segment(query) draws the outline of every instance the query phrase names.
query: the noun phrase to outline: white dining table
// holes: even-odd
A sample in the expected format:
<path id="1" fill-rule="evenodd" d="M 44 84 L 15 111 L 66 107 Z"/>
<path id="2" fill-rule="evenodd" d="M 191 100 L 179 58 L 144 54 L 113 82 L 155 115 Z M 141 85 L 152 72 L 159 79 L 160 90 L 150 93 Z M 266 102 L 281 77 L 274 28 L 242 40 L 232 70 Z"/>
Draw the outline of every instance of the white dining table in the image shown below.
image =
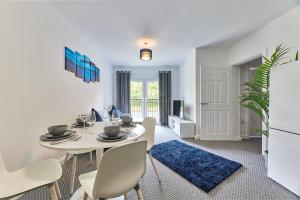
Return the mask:
<path id="1" fill-rule="evenodd" d="M 82 151 L 91 149 L 96 150 L 96 162 L 98 167 L 101 161 L 103 153 L 103 149 L 108 148 L 116 147 L 138 139 L 140 137 L 145 133 L 145 129 L 142 125 L 138 124 L 134 127 L 121 127 L 121 131 L 128 131 L 128 137 L 124 140 L 113 142 L 105 142 L 97 140 L 97 134 L 103 133 L 103 129 L 105 126 L 112 125 L 112 122 L 97 122 L 91 127 L 92 133 L 89 127 L 85 128 L 74 128 L 78 136 L 81 136 L 80 140 L 76 141 L 66 141 L 59 144 L 53 145 L 49 142 L 43 141 L 39 141 L 40 145 L 46 148 L 54 150 L 69 151 Z"/>

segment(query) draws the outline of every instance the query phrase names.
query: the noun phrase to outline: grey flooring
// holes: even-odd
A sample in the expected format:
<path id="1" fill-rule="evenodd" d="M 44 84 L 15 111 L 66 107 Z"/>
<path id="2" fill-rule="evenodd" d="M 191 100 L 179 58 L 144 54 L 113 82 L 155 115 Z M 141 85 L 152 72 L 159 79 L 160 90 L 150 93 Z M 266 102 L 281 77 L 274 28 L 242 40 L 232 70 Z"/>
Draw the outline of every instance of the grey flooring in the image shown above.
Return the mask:
<path id="1" fill-rule="evenodd" d="M 283 187 L 274 181 L 267 177 L 267 171 L 264 165 L 264 160 L 261 154 L 261 141 L 257 139 L 246 140 L 234 142 L 216 141 L 209 141 L 181 140 L 168 128 L 156 126 L 156 134 L 155 143 L 160 143 L 175 139 L 180 140 L 189 144 L 210 152 L 241 163 L 244 166 L 219 185 L 208 194 L 193 185 L 161 163 L 156 160 L 156 163 L 162 182 L 160 185 L 157 180 L 149 160 L 147 160 L 147 171 L 141 183 L 143 193 L 145 200 L 208 200 L 267 200 L 295 200 L 300 198 Z M 65 200 L 71 198 L 68 193 L 69 183 L 69 179 L 71 171 L 71 163 L 70 160 L 64 170 L 63 176 L 59 183 Z M 88 155 L 80 155 L 78 161 L 77 175 L 90 171 L 95 169 L 95 164 L 90 164 Z M 43 187 L 26 194 L 20 198 L 22 200 L 49 199 L 47 188 Z M 137 199 L 134 191 L 129 191 L 129 199 Z M 80 187 L 79 183 L 77 180 L 75 184 L 76 190 Z"/>

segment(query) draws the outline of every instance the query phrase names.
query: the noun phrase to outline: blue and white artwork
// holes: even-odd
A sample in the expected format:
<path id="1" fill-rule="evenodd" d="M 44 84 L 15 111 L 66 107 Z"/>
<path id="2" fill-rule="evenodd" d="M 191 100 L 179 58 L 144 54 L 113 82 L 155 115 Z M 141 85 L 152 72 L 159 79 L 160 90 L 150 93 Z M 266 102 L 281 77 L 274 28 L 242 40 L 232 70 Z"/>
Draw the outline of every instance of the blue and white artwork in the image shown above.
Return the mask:
<path id="1" fill-rule="evenodd" d="M 84 81 L 88 83 L 91 81 L 91 74 L 90 59 L 86 56 L 84 56 Z"/>
<path id="2" fill-rule="evenodd" d="M 74 52 L 70 49 L 66 47 L 65 48 L 65 70 L 75 73 L 76 71 L 76 56 L 75 52 Z"/>
<path id="3" fill-rule="evenodd" d="M 96 81 L 99 82 L 100 82 L 100 70 L 97 66 L 96 68 Z"/>
<path id="4" fill-rule="evenodd" d="M 84 79 L 84 58 L 80 53 L 76 52 L 76 77 L 83 79 Z"/>
<path id="5" fill-rule="evenodd" d="M 84 80 L 83 81 L 87 83 L 94 82 L 100 82 L 100 69 L 96 67 L 94 63 L 91 61 L 89 57 L 85 55 L 81 55 L 79 52 L 71 50 L 70 48 L 66 47 L 65 48 L 65 70 L 75 73 L 76 77 L 77 77 Z"/>
<path id="6" fill-rule="evenodd" d="M 91 72 L 91 80 L 89 81 L 94 82 L 96 81 L 96 68 L 94 63 L 92 62 L 90 62 Z"/>

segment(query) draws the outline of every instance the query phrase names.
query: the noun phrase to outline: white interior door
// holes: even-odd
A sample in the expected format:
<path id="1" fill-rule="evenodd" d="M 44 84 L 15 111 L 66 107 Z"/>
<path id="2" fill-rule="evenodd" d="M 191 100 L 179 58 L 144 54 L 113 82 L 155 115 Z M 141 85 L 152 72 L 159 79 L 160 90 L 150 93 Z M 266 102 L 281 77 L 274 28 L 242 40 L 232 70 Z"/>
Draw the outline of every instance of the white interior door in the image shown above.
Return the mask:
<path id="1" fill-rule="evenodd" d="M 201 139 L 206 140 L 231 140 L 236 139 L 235 135 L 232 131 L 232 107 L 233 109 L 232 100 L 232 72 L 231 67 L 202 67 L 201 70 L 201 131 L 200 135 Z"/>

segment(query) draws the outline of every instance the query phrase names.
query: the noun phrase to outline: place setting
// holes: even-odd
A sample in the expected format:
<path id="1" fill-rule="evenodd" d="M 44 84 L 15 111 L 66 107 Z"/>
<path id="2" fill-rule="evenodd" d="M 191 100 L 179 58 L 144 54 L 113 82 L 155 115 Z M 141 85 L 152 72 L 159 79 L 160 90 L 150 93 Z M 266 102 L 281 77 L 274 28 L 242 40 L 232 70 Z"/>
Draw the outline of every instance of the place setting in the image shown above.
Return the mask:
<path id="1" fill-rule="evenodd" d="M 72 128 L 84 128 L 93 126 L 96 120 L 95 114 L 96 113 L 92 112 L 89 114 L 79 114 L 77 118 L 76 119 L 75 123 L 71 124 Z"/>
<path id="2" fill-rule="evenodd" d="M 73 128 L 68 125 L 55 125 L 53 126 L 48 127 L 48 131 L 47 133 L 40 136 L 40 141 L 50 142 L 51 145 L 54 145 L 59 144 L 63 142 L 72 141 L 77 141 L 81 139 L 81 136 L 80 136 L 75 133 L 77 132 L 71 129 Z"/>
<path id="3" fill-rule="evenodd" d="M 96 139 L 99 141 L 104 142 L 115 142 L 123 140 L 125 140 L 127 137 L 134 136 L 134 134 L 133 132 L 132 134 L 130 129 L 123 129 L 126 127 L 130 128 L 131 127 L 136 127 L 136 124 L 132 122 L 132 117 L 126 115 L 121 117 L 121 122 L 117 122 L 119 121 L 115 120 L 112 125 L 105 126 L 103 129 L 103 133 L 98 134 Z M 122 130 L 121 128 L 122 126 Z"/>
<path id="4" fill-rule="evenodd" d="M 112 125 L 108 126 L 105 126 L 103 129 L 104 132 L 97 135 L 97 140 L 105 142 L 114 142 L 123 140 L 127 138 L 128 134 L 128 132 L 122 131 L 120 130 L 120 126 L 118 125 Z"/>
<path id="5" fill-rule="evenodd" d="M 136 123 L 133 122 L 133 118 L 129 115 L 123 115 L 121 118 L 121 122 L 117 123 L 122 127 L 136 127 Z"/>

